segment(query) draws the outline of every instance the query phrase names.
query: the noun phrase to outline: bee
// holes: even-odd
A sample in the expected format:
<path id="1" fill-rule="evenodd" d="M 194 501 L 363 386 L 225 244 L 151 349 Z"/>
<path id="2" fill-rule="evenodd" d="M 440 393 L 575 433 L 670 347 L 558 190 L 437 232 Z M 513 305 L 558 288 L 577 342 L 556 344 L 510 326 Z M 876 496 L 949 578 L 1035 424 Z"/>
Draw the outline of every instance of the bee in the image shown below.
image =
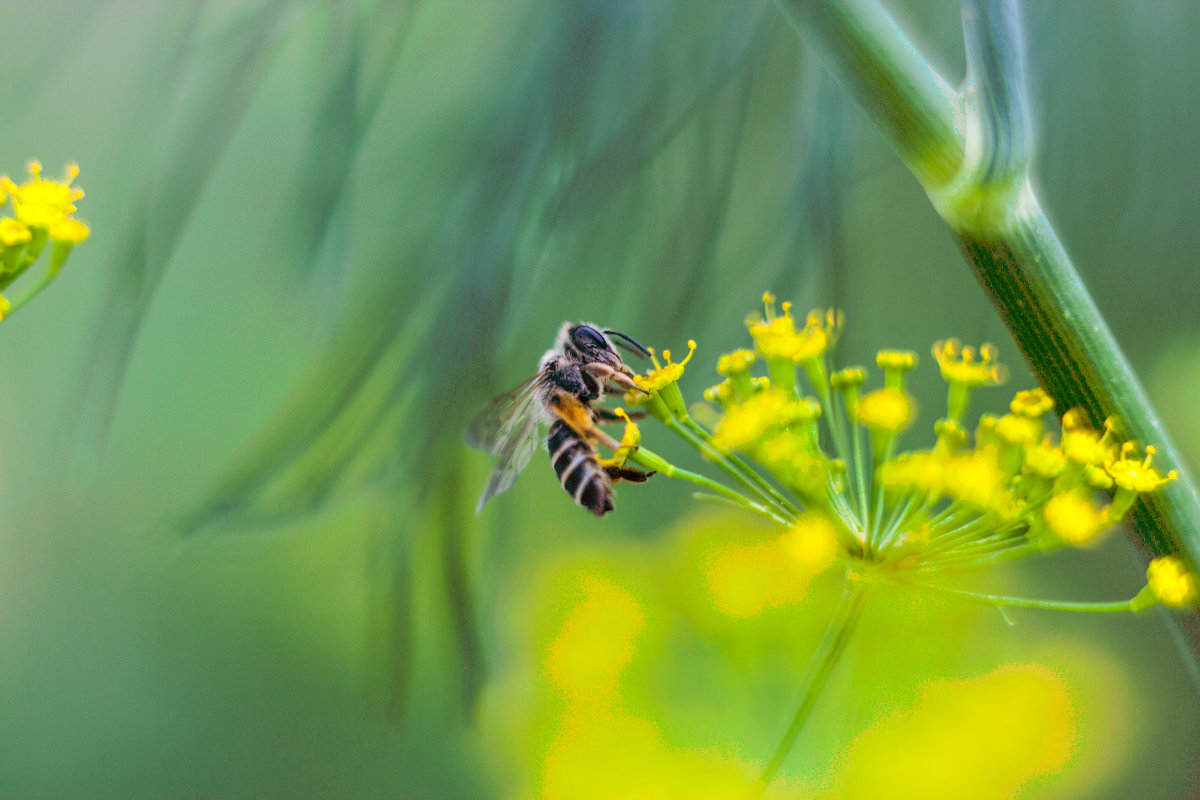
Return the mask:
<path id="1" fill-rule="evenodd" d="M 611 422 L 619 419 L 609 410 L 592 406 L 604 398 L 606 391 L 630 390 L 645 393 L 633 380 L 634 372 L 622 361 L 615 344 L 644 357 L 650 352 L 630 336 L 588 323 L 567 323 L 560 328 L 553 346 L 542 356 L 537 374 L 492 402 L 470 422 L 466 442 L 497 457 L 499 461 L 477 505 L 477 514 L 489 499 L 509 488 L 528 463 L 539 442 L 539 422 L 551 425 L 545 441 L 552 465 L 562 485 L 575 502 L 600 517 L 614 508 L 612 484 L 619 479 L 643 483 L 652 473 L 599 463 L 596 442 L 616 450 L 619 443 L 598 428 L 596 422 Z"/>

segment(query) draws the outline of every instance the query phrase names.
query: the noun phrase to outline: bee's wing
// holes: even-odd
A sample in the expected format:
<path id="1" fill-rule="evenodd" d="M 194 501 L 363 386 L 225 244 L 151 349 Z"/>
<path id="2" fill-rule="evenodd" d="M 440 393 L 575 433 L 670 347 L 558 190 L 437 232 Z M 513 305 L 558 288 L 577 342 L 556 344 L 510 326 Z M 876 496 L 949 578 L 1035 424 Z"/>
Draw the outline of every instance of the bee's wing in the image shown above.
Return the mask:
<path id="1" fill-rule="evenodd" d="M 477 506 L 477 514 L 491 497 L 509 488 L 529 461 L 539 444 L 538 427 L 538 410 L 535 393 L 540 374 L 495 399 L 476 416 L 469 426 L 466 434 L 467 442 L 473 447 L 487 451 L 498 458 L 498 463 Z"/>

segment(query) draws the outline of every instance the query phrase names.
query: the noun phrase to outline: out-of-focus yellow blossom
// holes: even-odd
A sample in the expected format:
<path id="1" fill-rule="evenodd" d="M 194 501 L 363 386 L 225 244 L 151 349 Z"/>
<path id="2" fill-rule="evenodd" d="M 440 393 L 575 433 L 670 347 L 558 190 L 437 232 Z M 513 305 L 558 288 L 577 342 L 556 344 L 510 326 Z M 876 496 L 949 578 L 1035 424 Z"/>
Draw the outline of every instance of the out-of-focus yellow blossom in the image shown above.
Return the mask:
<path id="1" fill-rule="evenodd" d="M 875 723 L 848 748 L 833 796 L 839 800 L 886 798 L 893 800 L 1002 800 L 1013 797 L 1030 780 L 1056 771 L 1066 763 L 1076 737 L 1075 714 L 1068 687 L 1057 673 L 1037 665 L 1014 665 L 972 680 L 935 683 L 925 690 L 912 708 Z"/>
<path id="2" fill-rule="evenodd" d="M 600 576 L 587 576 L 579 588 L 581 599 L 571 610 L 554 639 L 546 647 L 544 665 L 547 674 L 555 686 L 565 693 L 591 695 L 614 692 L 621 672 L 632 657 L 637 640 L 645 625 L 645 614 L 638 600 L 616 582 Z"/>
<path id="3" fill-rule="evenodd" d="M 1010 404 L 1010 409 L 1013 414 L 1040 421 L 1044 415 L 1053 409 L 1054 404 L 1052 399 L 1040 388 L 1018 391 Z"/>
<path id="4" fill-rule="evenodd" d="M 714 439 L 720 447 L 729 449 L 740 448 L 756 442 L 770 431 L 814 421 L 821 413 L 820 405 L 811 399 L 797 400 L 784 392 L 773 389 L 757 393 L 739 405 L 730 408 L 714 433 Z"/>
<path id="5" fill-rule="evenodd" d="M 915 415 L 913 400 L 900 388 L 886 387 L 869 393 L 862 397 L 857 406 L 857 421 L 871 429 L 895 433 L 910 427 Z"/>
<path id="6" fill-rule="evenodd" d="M 6 247 L 13 247 L 29 243 L 33 237 L 28 226 L 14 218 L 2 218 L 0 222 L 0 244 Z"/>
<path id="7" fill-rule="evenodd" d="M 791 561 L 803 574 L 808 575 L 819 573 L 832 565 L 837 555 L 837 535 L 829 521 L 819 514 L 809 514 L 800 518 L 783 534 L 782 545 L 785 553 Z"/>
<path id="8" fill-rule="evenodd" d="M 1091 541 L 1111 523 L 1108 514 L 1097 510 L 1090 500 L 1073 492 L 1063 492 L 1053 496 L 1044 506 L 1043 514 L 1049 527 L 1063 542 L 1073 545 L 1082 545 Z"/>
<path id="9" fill-rule="evenodd" d="M 1150 564 L 1147 571 L 1148 586 L 1155 596 L 1165 605 L 1178 608 L 1188 607 L 1196 604 L 1198 591 L 1196 578 L 1178 557 L 1168 556 L 1154 559 Z"/>

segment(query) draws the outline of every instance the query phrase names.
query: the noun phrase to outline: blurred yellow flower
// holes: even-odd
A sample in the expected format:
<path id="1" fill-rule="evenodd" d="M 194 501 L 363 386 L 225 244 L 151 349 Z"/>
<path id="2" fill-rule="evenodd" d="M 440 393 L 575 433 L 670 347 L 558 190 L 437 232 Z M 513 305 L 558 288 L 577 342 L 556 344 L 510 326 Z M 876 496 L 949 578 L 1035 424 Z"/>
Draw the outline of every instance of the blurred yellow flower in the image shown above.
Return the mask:
<path id="1" fill-rule="evenodd" d="M 1197 580 L 1178 557 L 1168 556 L 1154 559 L 1150 564 L 1147 571 L 1148 586 L 1164 605 L 1179 608 L 1191 606 L 1197 602 Z"/>
<path id="2" fill-rule="evenodd" d="M 972 680 L 940 682 L 930 685 L 912 707 L 876 722 L 855 741 L 846 754 L 833 796 L 841 799 L 884 798 L 896 800 L 1004 800 L 1012 797 L 1030 780 L 1062 768 L 1070 756 L 1076 733 L 1070 691 L 1060 676 L 1048 668 L 1031 665 L 1013 665 Z"/>

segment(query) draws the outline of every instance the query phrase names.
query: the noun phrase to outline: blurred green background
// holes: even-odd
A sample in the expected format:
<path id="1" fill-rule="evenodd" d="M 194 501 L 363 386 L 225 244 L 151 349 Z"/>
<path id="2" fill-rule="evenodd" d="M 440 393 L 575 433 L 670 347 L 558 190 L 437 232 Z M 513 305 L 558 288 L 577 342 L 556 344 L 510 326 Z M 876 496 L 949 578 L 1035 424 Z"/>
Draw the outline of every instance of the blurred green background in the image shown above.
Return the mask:
<path id="1" fill-rule="evenodd" d="M 866 362 L 884 345 L 919 351 L 947 335 L 997 342 L 1019 389 L 1032 381 L 920 188 L 769 2 L 455 2 L 7 2 L 0 2 L 6 49 L 0 170 L 18 179 L 33 156 L 55 177 L 68 159 L 81 164 L 79 214 L 94 230 L 54 286 L 0 328 L 0 798 L 738 796 L 777 740 L 837 588 L 820 584 L 767 596 L 749 555 L 722 573 L 721 560 L 761 535 L 738 518 L 695 517 L 686 488 L 664 481 L 621 490 L 618 512 L 598 521 L 569 503 L 541 458 L 478 518 L 472 510 L 492 464 L 461 442 L 467 419 L 489 398 L 529 375 L 563 319 L 601 321 L 657 347 L 701 346 L 682 383 L 697 398 L 718 354 L 744 342 L 742 319 L 766 288 L 798 304 L 846 309 L 840 363 Z M 1098 619 L 960 608 L 917 598 L 881 598 L 790 760 L 777 796 L 1191 797 L 1200 774 L 1197 692 L 1162 616 Z M 1199 160 L 1199 5 L 1028 2 L 1025 6 L 1039 145 L 1035 168 L 1044 206 L 1194 469 L 1200 463 Z M 1010 571 L 1005 588 L 1046 597 L 1116 599 L 1141 585 L 1141 561 L 1118 531 L 1103 546 Z M 912 1 L 888 5 L 953 81 L 963 65 L 957 3 Z M 929 423 L 943 391 L 927 362 L 913 382 Z M 955 750 L 972 747 L 1002 756 L 1018 740 L 1001 777 Z M 645 426 L 657 450 L 687 458 L 660 430 Z M 978 407 L 1002 409 L 1008 392 L 995 390 Z M 1001 725 L 995 711 L 1027 708 Z"/>

